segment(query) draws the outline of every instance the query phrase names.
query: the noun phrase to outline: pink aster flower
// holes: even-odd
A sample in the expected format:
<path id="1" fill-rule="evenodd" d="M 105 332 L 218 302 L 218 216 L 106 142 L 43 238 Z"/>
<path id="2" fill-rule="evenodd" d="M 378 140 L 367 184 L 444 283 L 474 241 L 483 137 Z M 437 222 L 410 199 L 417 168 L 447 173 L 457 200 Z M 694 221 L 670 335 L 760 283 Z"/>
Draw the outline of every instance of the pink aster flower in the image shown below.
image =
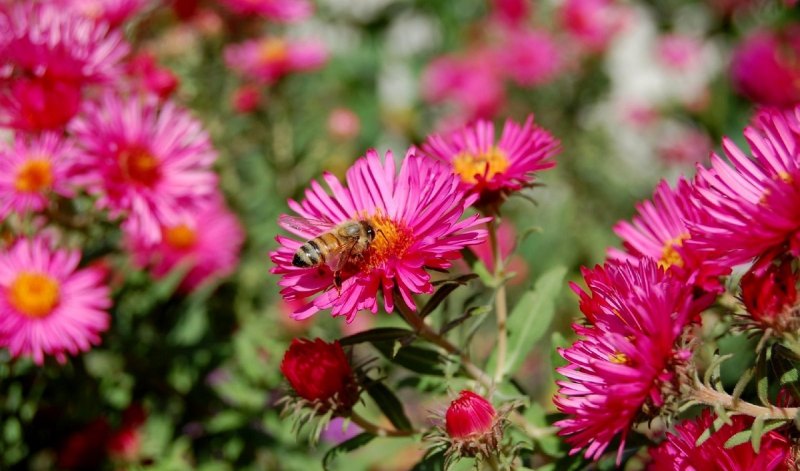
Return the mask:
<path id="1" fill-rule="evenodd" d="M 662 180 L 657 187 L 652 201 L 646 201 L 637 205 L 638 215 L 633 218 L 631 223 L 624 221 L 618 223 L 614 229 L 618 236 L 623 239 L 626 252 L 613 249 L 609 250 L 609 256 L 614 259 L 634 261 L 644 256 L 656 261 L 661 268 L 667 270 L 679 279 L 710 291 L 720 291 L 722 287 L 719 281 L 720 276 L 728 273 L 730 267 L 726 267 L 707 259 L 705 255 L 684 243 L 691 238 L 689 224 L 693 223 L 708 222 L 707 214 L 700 209 L 692 197 L 692 187 L 684 178 L 680 178 L 675 188 L 671 189 L 667 182 Z"/>
<path id="2" fill-rule="evenodd" d="M 763 435 L 758 453 L 755 452 L 749 441 L 729 448 L 724 444 L 737 433 L 751 428 L 753 419 L 742 415 L 731 416 L 732 424 L 724 425 L 698 447 L 696 443 L 700 435 L 711 428 L 715 418 L 706 408 L 698 419 L 685 420 L 676 426 L 674 434 L 668 434 L 666 440 L 657 447 L 650 450 L 652 461 L 648 467 L 649 471 L 693 470 L 746 471 L 752 470 L 767 471 L 786 471 L 790 469 L 788 462 L 791 457 L 791 442 L 777 431 L 771 431 Z"/>
<path id="3" fill-rule="evenodd" d="M 121 25 L 144 9 L 150 0 L 60 0 L 73 12 L 97 22 L 105 23 L 115 28 Z"/>
<path id="4" fill-rule="evenodd" d="M 300 21 L 309 17 L 313 12 L 313 4 L 307 0 L 222 0 L 222 3 L 231 11 L 237 14 L 245 16 L 253 15 L 277 21 L 288 22 Z"/>
<path id="5" fill-rule="evenodd" d="M 750 100 L 762 105 L 786 107 L 800 103 L 800 27 L 796 27 L 781 34 L 770 31 L 757 31 L 746 38 L 736 49 L 731 65 L 732 80 L 736 89 Z"/>
<path id="6" fill-rule="evenodd" d="M 157 278 L 163 277 L 182 264 L 187 264 L 188 271 L 180 286 L 183 291 L 191 291 L 210 279 L 224 277 L 232 273 L 238 262 L 238 256 L 244 237 L 244 233 L 237 219 L 219 200 L 205 206 L 194 213 L 184 214 L 177 221 L 161 227 L 162 237 L 159 243 L 154 244 L 136 234 L 128 234 L 127 245 L 133 255 L 135 263 L 140 267 L 150 266 L 152 274 Z"/>
<path id="7" fill-rule="evenodd" d="M 394 311 L 395 293 L 399 294 L 406 305 L 414 309 L 413 293 L 432 293 L 431 277 L 425 268 L 448 269 L 464 247 L 484 241 L 487 231 L 475 227 L 487 221 L 475 215 L 462 219 L 465 210 L 476 198 L 466 195 L 448 167 L 430 159 L 414 155 L 413 149 L 405 157 L 397 175 L 393 155 L 388 153 L 383 163 L 375 150 L 370 150 L 347 171 L 345 188 L 333 175 L 325 174 L 324 179 L 332 191 L 331 196 L 315 181 L 306 192 L 306 199 L 300 203 L 290 200 L 289 205 L 299 216 L 316 221 L 317 227 L 298 225 L 285 218 L 281 221 L 282 226 L 300 238 L 276 237 L 281 247 L 270 255 L 276 266 L 271 272 L 281 275 L 282 296 L 288 300 L 308 298 L 308 303 L 293 314 L 296 319 L 304 319 L 321 310 L 330 309 L 333 316 L 344 315 L 351 322 L 358 311 L 367 309 L 375 313 L 378 309 L 378 292 L 383 293 L 383 306 L 388 313 Z M 313 267 L 301 268 L 292 263 L 296 254 L 306 242 L 323 234 L 328 228 L 353 220 L 366 222 L 372 229 L 372 238 L 367 248 L 355 258 L 350 258 L 342 269 L 340 287 L 335 287 L 335 272 L 325 262 Z"/>
<path id="8" fill-rule="evenodd" d="M 757 125 L 745 128 L 744 135 L 750 146 L 753 158 L 749 157 L 729 139 L 723 140 L 723 147 L 730 163 L 716 155 L 712 156 L 710 169 L 698 167 L 695 187 L 698 204 L 707 214 L 706 220 L 690 225 L 692 236 L 691 244 L 697 244 L 697 249 L 730 266 L 751 261 L 755 257 L 789 251 L 796 256 L 800 254 L 800 195 L 800 115 L 800 108 L 784 113 L 768 110 L 758 114 Z"/>
<path id="9" fill-rule="evenodd" d="M 264 37 L 264 38 L 246 41 L 240 44 L 226 47 L 224 54 L 225 61 L 228 67 L 250 79 L 266 83 L 273 82 L 292 72 L 299 72 L 315 70 L 321 68 L 327 60 L 328 54 L 324 45 L 316 41 L 310 40 L 289 40 L 278 37 Z"/>
<path id="10" fill-rule="evenodd" d="M 107 310 L 111 305 L 109 289 L 103 283 L 102 272 L 91 268 L 78 269 L 81 255 L 78 251 L 52 250 L 42 238 L 30 240 L 21 239 L 0 255 L 0 346 L 7 348 L 13 357 L 31 356 L 37 364 L 42 364 L 46 355 L 53 356 L 61 363 L 65 362 L 67 353 L 74 355 L 90 349 L 92 344 L 100 344 L 100 334 L 108 328 L 110 320 Z"/>
<path id="11" fill-rule="evenodd" d="M 25 2 L 0 11 L 0 55 L 4 60 L 0 73 L 0 124 L 30 131 L 63 127 L 75 114 L 79 107 L 83 87 L 88 84 L 108 82 L 120 76 L 120 61 L 128 53 L 129 47 L 118 31 L 109 31 L 107 24 L 100 23 L 75 15 L 52 3 Z"/>
<path id="12" fill-rule="evenodd" d="M 518 26 L 526 21 L 530 17 L 531 11 L 530 0 L 491 0 L 492 16 L 495 20 L 512 27 Z"/>
<path id="13" fill-rule="evenodd" d="M 563 69 L 563 60 L 561 51 L 553 38 L 547 32 L 536 30 L 515 30 L 507 33 L 499 48 L 496 52 L 500 67 L 511 79 L 519 85 L 528 87 L 542 85 L 552 81 Z"/>
<path id="14" fill-rule="evenodd" d="M 493 204 L 505 198 L 508 193 L 519 190 L 534 183 L 534 173 L 551 168 L 556 164 L 551 159 L 557 153 L 560 143 L 549 132 L 534 124 L 534 119 L 531 114 L 522 126 L 510 120 L 506 121 L 501 137 L 496 142 L 494 125 L 488 121 L 479 121 L 473 125 L 459 130 L 446 137 L 432 135 L 422 147 L 424 153 L 450 163 L 455 173 L 461 177 L 462 188 L 481 195 L 478 204 Z"/>
<path id="15" fill-rule="evenodd" d="M 138 89 L 155 95 L 162 99 L 167 99 L 177 88 L 179 84 L 179 79 L 168 68 L 162 67 L 158 64 L 154 55 L 149 52 L 140 52 L 130 59 L 126 65 L 126 71 L 128 76 Z"/>
<path id="16" fill-rule="evenodd" d="M 621 436 L 617 460 L 621 458 L 629 430 L 635 421 L 654 415 L 677 394 L 679 388 L 677 371 L 691 356 L 690 352 L 680 349 L 676 344 L 683 330 L 701 306 L 693 300 L 691 286 L 667 275 L 652 259 L 643 259 L 639 264 L 611 263 L 593 270 L 583 269 L 583 275 L 590 291 L 584 292 L 574 284 L 573 288 L 581 297 L 580 308 L 589 321 L 588 325 L 575 324 L 573 328 L 580 338 L 576 343 L 559 352 L 570 364 L 557 370 L 568 379 L 559 382 L 559 394 L 554 400 L 556 407 L 568 417 L 555 424 L 573 447 L 570 453 L 576 453 L 586 446 L 585 457 L 598 460 L 615 436 Z"/>
<path id="17" fill-rule="evenodd" d="M 112 217 L 126 216 L 125 229 L 153 242 L 160 240 L 162 227 L 178 220 L 181 213 L 191 211 L 206 202 L 216 191 L 217 179 L 211 168 L 216 156 L 208 135 L 197 120 L 171 102 L 160 105 L 155 98 L 122 98 L 110 92 L 95 102 L 88 103 L 82 116 L 73 123 L 72 130 L 85 152 L 83 174 L 80 179 L 90 192 L 98 197 L 97 207 L 110 210 Z"/>
<path id="18" fill-rule="evenodd" d="M 503 78 L 498 69 L 495 55 L 487 51 L 473 51 L 464 57 L 450 56 L 442 56 L 432 61 L 424 71 L 421 85 L 423 98 L 430 103 L 446 103 L 454 105 L 454 112 L 468 122 L 477 119 L 489 119 L 496 115 L 503 106 L 506 99 Z"/>
<path id="19" fill-rule="evenodd" d="M 46 207 L 51 193 L 68 197 L 72 196 L 71 186 L 69 180 L 71 170 L 78 155 L 74 146 L 56 133 L 44 133 L 36 137 L 27 137 L 22 134 L 15 136 L 13 144 L 0 147 L 0 219 L 4 219 L 10 212 L 22 214 L 32 211 L 40 211 Z"/>
<path id="20" fill-rule="evenodd" d="M 617 4 L 612 0 L 567 0 L 560 9 L 560 18 L 565 31 L 579 44 L 588 51 L 595 52 L 600 52 L 606 49 L 613 38 L 624 26 L 629 15 L 625 8 Z"/>

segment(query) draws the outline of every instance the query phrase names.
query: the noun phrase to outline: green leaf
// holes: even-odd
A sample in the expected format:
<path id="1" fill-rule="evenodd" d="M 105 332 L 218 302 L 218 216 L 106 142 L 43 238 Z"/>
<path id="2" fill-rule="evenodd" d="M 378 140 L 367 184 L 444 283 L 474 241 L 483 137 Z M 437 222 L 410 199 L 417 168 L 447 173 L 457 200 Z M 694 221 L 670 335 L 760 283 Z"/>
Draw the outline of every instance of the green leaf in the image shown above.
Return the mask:
<path id="1" fill-rule="evenodd" d="M 565 379 L 561 374 L 556 371 L 559 368 L 567 365 L 568 364 L 567 360 L 562 357 L 559 352 L 559 349 L 568 348 L 571 344 L 561 333 L 556 331 L 551 336 L 551 349 L 550 354 L 551 366 L 553 371 L 554 379 L 558 380 L 561 379 Z"/>
<path id="2" fill-rule="evenodd" d="M 527 355 L 548 330 L 555 313 L 555 299 L 563 287 L 563 281 L 566 274 L 566 268 L 560 266 L 552 269 L 538 279 L 533 289 L 525 293 L 516 305 L 509 316 L 507 328 L 509 335 L 507 359 L 504 367 L 503 376 L 513 374 L 522 364 Z M 493 372 L 496 367 L 497 354 L 494 350 L 488 362 L 488 370 Z"/>
<path id="3" fill-rule="evenodd" d="M 752 426 L 751 427 L 752 434 L 751 438 L 751 442 L 753 449 L 755 453 L 759 453 L 761 441 L 762 437 L 765 432 L 764 427 L 765 420 L 765 416 L 762 415 L 755 418 Z"/>
<path id="4" fill-rule="evenodd" d="M 370 396 L 376 403 L 385 416 L 389 419 L 396 429 L 407 431 L 413 429 L 411 422 L 406 415 L 402 404 L 392 391 L 381 382 L 374 382 L 367 387 L 367 391 Z"/>
<path id="5" fill-rule="evenodd" d="M 444 451 L 439 451 L 435 453 L 427 455 L 412 468 L 411 471 L 443 471 L 445 464 L 445 456 Z"/>
<path id="6" fill-rule="evenodd" d="M 756 368 L 756 372 L 755 376 L 756 380 L 757 392 L 758 397 L 762 404 L 766 406 L 770 406 L 768 395 L 769 383 L 768 385 L 767 364 L 767 360 L 768 350 L 761 352 L 758 356 L 755 368 Z"/>
<path id="7" fill-rule="evenodd" d="M 414 336 L 414 332 L 408 329 L 389 327 L 382 327 L 360 332 L 340 339 L 339 342 L 342 346 L 349 346 L 367 342 L 392 342 L 399 339 Z"/>
<path id="8" fill-rule="evenodd" d="M 379 350 L 381 354 L 394 363 L 417 373 L 423 374 L 440 376 L 444 374 L 443 364 L 448 360 L 436 351 L 427 348 L 414 346 L 405 346 L 389 345 L 384 342 L 373 342 L 373 345 Z"/>
<path id="9" fill-rule="evenodd" d="M 419 314 L 421 318 L 425 318 L 435 310 L 451 293 L 461 285 L 456 283 L 449 283 L 443 285 L 435 292 L 424 306 L 420 310 Z"/>
<path id="10" fill-rule="evenodd" d="M 721 428 L 725 425 L 725 419 L 717 416 L 710 426 L 700 435 L 696 441 L 695 446 L 699 447 L 701 445 L 710 438 L 712 434 L 717 432 Z"/>
<path id="11" fill-rule="evenodd" d="M 548 435 L 543 435 L 534 439 L 535 443 L 538 445 L 538 449 L 546 455 L 553 457 L 560 457 L 564 455 L 563 450 L 561 450 L 561 442 L 554 432 Z M 542 429 L 552 426 L 548 421 L 546 412 L 540 404 L 533 403 L 525 410 L 524 415 L 526 421 Z"/>
<path id="12" fill-rule="evenodd" d="M 482 305 L 471 307 L 466 310 L 465 314 L 457 318 L 452 320 L 442 327 L 440 331 L 442 335 L 448 332 L 454 328 L 460 325 L 464 322 L 475 316 L 485 315 L 491 312 L 492 309 L 491 306 Z"/>
<path id="13" fill-rule="evenodd" d="M 737 433 L 727 440 L 724 445 L 725 449 L 730 448 L 746 443 L 751 440 L 752 432 L 751 428 Z M 764 434 L 781 427 L 787 423 L 783 420 L 772 420 L 765 424 L 763 430 Z"/>
<path id="14" fill-rule="evenodd" d="M 335 458 L 342 453 L 348 453 L 366 445 L 375 438 L 375 435 L 370 433 L 364 432 L 330 449 L 325 455 L 322 462 L 324 471 L 329 471 L 331 470 L 330 466 Z"/>

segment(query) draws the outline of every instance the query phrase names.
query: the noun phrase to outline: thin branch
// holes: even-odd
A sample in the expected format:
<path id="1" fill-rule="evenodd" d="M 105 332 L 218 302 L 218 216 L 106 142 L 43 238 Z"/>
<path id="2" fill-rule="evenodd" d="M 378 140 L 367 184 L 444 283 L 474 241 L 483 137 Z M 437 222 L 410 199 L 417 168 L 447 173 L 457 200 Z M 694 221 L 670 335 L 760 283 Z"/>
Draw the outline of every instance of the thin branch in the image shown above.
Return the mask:
<path id="1" fill-rule="evenodd" d="M 507 352 L 507 318 L 508 316 L 506 288 L 504 280 L 504 273 L 503 258 L 501 249 L 497 234 L 498 230 L 497 217 L 495 217 L 487 223 L 490 243 L 494 265 L 494 275 L 497 286 L 495 294 L 495 311 L 497 326 L 497 360 L 494 378 L 495 383 L 499 383 L 502 379 L 504 374 Z"/>
<path id="2" fill-rule="evenodd" d="M 401 430 L 389 429 L 373 423 L 364 418 L 355 412 L 351 412 L 350 420 L 364 430 L 377 436 L 384 437 L 400 437 L 411 436 L 419 432 L 415 430 L 407 430 L 409 431 Z"/>
<path id="3" fill-rule="evenodd" d="M 800 408 L 795 407 L 759 406 L 733 397 L 725 392 L 721 392 L 700 383 L 696 382 L 691 394 L 691 398 L 696 401 L 710 406 L 721 405 L 726 409 L 730 411 L 754 417 L 758 417 L 762 416 L 766 419 L 787 420 L 791 420 L 796 417 Z"/>

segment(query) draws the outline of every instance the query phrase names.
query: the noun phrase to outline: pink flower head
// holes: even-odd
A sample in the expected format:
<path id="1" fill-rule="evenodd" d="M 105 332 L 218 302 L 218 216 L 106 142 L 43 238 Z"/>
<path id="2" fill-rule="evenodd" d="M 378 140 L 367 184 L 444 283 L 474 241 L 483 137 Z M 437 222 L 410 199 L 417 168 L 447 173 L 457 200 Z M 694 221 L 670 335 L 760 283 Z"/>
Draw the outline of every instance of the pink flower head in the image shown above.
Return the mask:
<path id="1" fill-rule="evenodd" d="M 797 285 L 800 275 L 792 266 L 792 257 L 784 257 L 775 263 L 770 263 L 765 266 L 755 265 L 742 277 L 740 285 L 741 289 L 741 299 L 749 315 L 757 325 L 763 328 L 771 327 L 779 333 L 791 328 L 791 321 L 794 316 L 792 311 L 796 308 L 798 299 Z"/>
<path id="2" fill-rule="evenodd" d="M 702 41 L 698 38 L 686 35 L 674 34 L 670 34 L 659 38 L 657 48 L 657 53 L 659 61 L 670 69 L 680 72 L 696 68 L 703 59 L 703 51 L 704 45 Z"/>
<path id="3" fill-rule="evenodd" d="M 757 31 L 746 38 L 735 51 L 731 66 L 732 79 L 736 89 L 752 101 L 762 105 L 788 107 L 800 103 L 800 26 L 781 34 L 770 31 Z"/>
<path id="4" fill-rule="evenodd" d="M 477 119 L 489 119 L 496 115 L 505 103 L 505 89 L 502 76 L 499 72 L 495 56 L 487 51 L 474 51 L 465 57 L 443 56 L 436 59 L 429 64 L 423 74 L 422 81 L 422 94 L 424 99 L 430 103 L 446 102 L 455 105 L 455 113 L 464 116 L 464 120 L 468 122 Z"/>
<path id="5" fill-rule="evenodd" d="M 308 18 L 313 12 L 313 4 L 307 0 L 222 0 L 222 3 L 231 11 L 237 14 L 245 16 L 258 16 L 275 21 L 288 22 L 293 22 L 302 20 Z"/>
<path id="6" fill-rule="evenodd" d="M 491 0 L 492 17 L 498 21 L 509 26 L 514 27 L 521 25 L 530 17 L 531 9 L 530 0 Z"/>
<path id="7" fill-rule="evenodd" d="M 290 40 L 277 37 L 264 37 L 264 38 L 246 41 L 240 44 L 226 47 L 224 57 L 227 66 L 247 78 L 265 83 L 271 83 L 293 72 L 299 72 L 315 70 L 321 68 L 327 60 L 328 54 L 324 45 L 316 41 L 310 40 Z"/>
<path id="8" fill-rule="evenodd" d="M 111 305 L 109 289 L 103 283 L 101 271 L 90 268 L 78 269 L 81 256 L 80 251 L 52 250 L 41 237 L 33 240 L 21 239 L 0 255 L 0 346 L 7 348 L 12 357 L 31 356 L 38 365 L 43 364 L 45 355 L 52 355 L 61 363 L 65 362 L 67 353 L 74 355 L 90 349 L 92 344 L 100 344 L 100 334 L 108 328 L 111 320 L 107 312 Z"/>
<path id="9" fill-rule="evenodd" d="M 109 31 L 107 24 L 100 24 L 73 14 L 51 3 L 24 2 L 0 11 L 0 54 L 4 59 L 0 74 L 0 124 L 30 131 L 63 127 L 78 110 L 83 87 L 87 84 L 107 82 L 120 76 L 120 62 L 130 49 L 118 31 Z"/>
<path id="10" fill-rule="evenodd" d="M 549 132 L 534 124 L 534 119 L 531 114 L 522 126 L 510 120 L 506 122 L 499 140 L 495 141 L 495 127 L 490 121 L 481 121 L 459 130 L 446 137 L 432 135 L 422 147 L 424 153 L 449 163 L 455 172 L 461 179 L 462 188 L 481 195 L 479 204 L 491 203 L 498 199 L 502 200 L 507 193 L 519 190 L 532 184 L 534 180 L 533 173 L 551 168 L 555 165 L 551 158 L 557 153 L 560 143 Z"/>
<path id="11" fill-rule="evenodd" d="M 299 240 L 278 236 L 279 249 L 270 254 L 276 266 L 271 272 L 281 275 L 282 294 L 285 299 L 310 298 L 308 303 L 293 314 L 296 319 L 304 319 L 321 310 L 330 308 L 334 316 L 345 315 L 350 322 L 358 311 L 368 309 L 375 313 L 378 309 L 377 294 L 382 291 L 386 312 L 394 311 L 394 293 L 399 293 L 404 303 L 412 309 L 416 306 L 412 295 L 416 293 L 431 293 L 433 289 L 427 268 L 448 269 L 464 247 L 482 242 L 486 236 L 486 231 L 475 227 L 487 221 L 475 215 L 461 219 L 466 209 L 476 198 L 466 195 L 448 167 L 433 160 L 418 156 L 411 149 L 401 164 L 399 175 L 395 170 L 395 161 L 390 151 L 382 163 L 377 151 L 371 150 L 347 171 L 345 188 L 334 175 L 326 174 L 324 179 L 333 192 L 331 196 L 315 181 L 306 192 L 306 199 L 300 203 L 290 200 L 289 207 L 302 217 L 312 219 L 325 226 L 302 228 L 284 219 L 281 226 L 298 236 Z M 324 233 L 326 228 L 353 220 L 367 221 L 373 230 L 374 235 L 367 249 L 343 268 L 342 282 L 338 290 L 334 286 L 334 272 L 325 262 L 314 267 L 301 268 L 292 264 L 296 253 L 306 242 Z"/>
<path id="12" fill-rule="evenodd" d="M 557 370 L 568 380 L 558 382 L 559 394 L 554 401 L 559 410 L 569 416 L 555 424 L 573 447 L 570 453 L 576 453 L 586 446 L 585 457 L 598 460 L 612 440 L 621 433 L 618 457 L 619 462 L 630 428 L 645 412 L 656 413 L 678 390 L 676 369 L 691 355 L 675 346 L 677 340 L 700 306 L 693 301 L 691 286 L 667 275 L 652 259 L 643 259 L 639 264 L 611 263 L 593 270 L 583 269 L 583 275 L 590 291 L 584 292 L 574 284 L 573 288 L 581 297 L 580 307 L 589 322 L 587 326 L 576 324 L 572 327 L 581 338 L 569 348 L 561 349 L 560 353 L 570 364 Z"/>
<path id="13" fill-rule="evenodd" d="M 469 390 L 463 390 L 456 399 L 452 401 L 446 412 L 446 432 L 453 439 L 464 440 L 491 433 L 494 427 L 497 414 L 496 410 L 487 399 Z"/>
<path id="14" fill-rule="evenodd" d="M 261 100 L 261 87 L 251 84 L 247 84 L 241 86 L 235 90 L 231 98 L 232 108 L 238 113 L 245 114 L 253 112 L 259 107 Z"/>
<path id="15" fill-rule="evenodd" d="M 519 30 L 508 32 L 497 53 L 500 68 L 515 82 L 521 86 L 536 86 L 545 84 L 552 81 L 563 69 L 562 53 L 553 38 L 547 32 L 536 30 Z"/>
<path id="16" fill-rule="evenodd" d="M 115 28 L 121 25 L 144 9 L 147 5 L 149 0 L 62 0 L 71 11 L 92 20 L 110 25 L 110 27 Z"/>
<path id="17" fill-rule="evenodd" d="M 667 434 L 667 439 L 657 447 L 650 449 L 651 462 L 648 468 L 649 471 L 693 470 L 746 471 L 750 470 L 769 471 L 789 471 L 788 461 L 791 457 L 791 442 L 777 431 L 771 431 L 763 435 L 758 453 L 755 452 L 749 441 L 729 448 L 725 446 L 726 442 L 737 433 L 751 428 L 753 419 L 742 415 L 731 416 L 732 424 L 724 425 L 698 447 L 696 443 L 701 434 L 712 428 L 715 418 L 706 408 L 698 419 L 685 420 L 676 426 L 674 434 Z"/>
<path id="18" fill-rule="evenodd" d="M 140 267 L 150 266 L 152 274 L 157 278 L 164 277 L 181 264 L 188 264 L 188 271 L 180 286 L 185 291 L 192 291 L 209 279 L 227 276 L 234 270 L 238 262 L 238 253 L 244 238 L 243 230 L 235 216 L 225 208 L 221 200 L 206 205 L 192 213 L 185 213 L 177 220 L 161 228 L 162 236 L 160 242 L 153 244 L 135 234 L 129 235 L 127 245 L 133 254 L 135 263 Z"/>
<path id="19" fill-rule="evenodd" d="M 719 280 L 720 276 L 728 273 L 729 268 L 709 260 L 692 246 L 684 243 L 691 238 L 688 224 L 708 221 L 707 214 L 702 211 L 692 197 L 692 187 L 684 178 L 680 178 L 675 188 L 671 189 L 667 182 L 662 180 L 657 187 L 652 201 L 646 201 L 637 205 L 638 215 L 633 218 L 631 223 L 624 221 L 618 223 L 614 229 L 618 236 L 623 239 L 626 253 L 612 248 L 609 252 L 609 256 L 614 259 L 634 261 L 639 258 L 645 257 L 656 261 L 659 266 L 681 280 L 695 285 L 709 291 L 719 292 L 722 288 Z"/>
<path id="20" fill-rule="evenodd" d="M 98 196 L 97 206 L 110 211 L 112 216 L 125 215 L 125 229 L 154 243 L 161 239 L 161 228 L 175 222 L 182 211 L 191 211 L 207 201 L 216 191 L 217 179 L 211 168 L 216 157 L 208 135 L 197 120 L 171 102 L 159 104 L 155 98 L 122 98 L 109 91 L 96 102 L 88 103 L 82 116 L 73 123 L 72 129 L 85 151 L 85 173 L 81 179 L 91 193 Z"/>
<path id="21" fill-rule="evenodd" d="M 717 155 L 712 156 L 710 169 L 698 167 L 695 187 L 698 204 L 707 214 L 705 220 L 691 224 L 692 244 L 697 244 L 697 249 L 730 266 L 748 262 L 759 255 L 787 251 L 800 256 L 800 205 L 796 204 L 800 197 L 800 121 L 800 108 L 783 113 L 767 109 L 756 118 L 758 125 L 745 128 L 744 135 L 750 146 L 753 158 L 749 157 L 728 138 L 722 143 L 730 164 Z"/>
<path id="22" fill-rule="evenodd" d="M 162 99 L 167 99 L 177 88 L 179 84 L 178 78 L 167 68 L 159 66 L 153 54 L 146 52 L 141 52 L 129 60 L 127 64 L 127 73 L 132 80 L 137 83 L 138 87 L 146 92 L 151 93 Z"/>
<path id="23" fill-rule="evenodd" d="M 589 51 L 598 52 L 605 50 L 615 35 L 619 32 L 626 22 L 627 11 L 613 0 L 567 0 L 562 5 L 560 12 L 561 22 L 565 30 L 576 42 Z"/>
<path id="24" fill-rule="evenodd" d="M 41 211 L 47 206 L 51 193 L 68 197 L 72 196 L 69 179 L 71 170 L 78 155 L 73 145 L 58 134 L 47 132 L 35 137 L 27 137 L 22 134 L 16 135 L 12 144 L 7 146 L 0 146 L 0 219 L 4 219 L 10 212 L 22 214 L 32 211 Z"/>

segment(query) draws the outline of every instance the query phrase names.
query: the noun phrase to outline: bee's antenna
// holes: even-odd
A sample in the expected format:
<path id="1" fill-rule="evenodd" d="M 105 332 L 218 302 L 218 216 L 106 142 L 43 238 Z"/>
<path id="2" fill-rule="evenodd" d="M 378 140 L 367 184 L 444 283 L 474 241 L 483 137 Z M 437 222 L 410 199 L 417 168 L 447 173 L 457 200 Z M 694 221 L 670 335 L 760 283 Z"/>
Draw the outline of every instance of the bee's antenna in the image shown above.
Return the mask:
<path id="1" fill-rule="evenodd" d="M 390 242 L 381 229 L 378 229 L 376 232 L 382 236 L 388 245 Z"/>

